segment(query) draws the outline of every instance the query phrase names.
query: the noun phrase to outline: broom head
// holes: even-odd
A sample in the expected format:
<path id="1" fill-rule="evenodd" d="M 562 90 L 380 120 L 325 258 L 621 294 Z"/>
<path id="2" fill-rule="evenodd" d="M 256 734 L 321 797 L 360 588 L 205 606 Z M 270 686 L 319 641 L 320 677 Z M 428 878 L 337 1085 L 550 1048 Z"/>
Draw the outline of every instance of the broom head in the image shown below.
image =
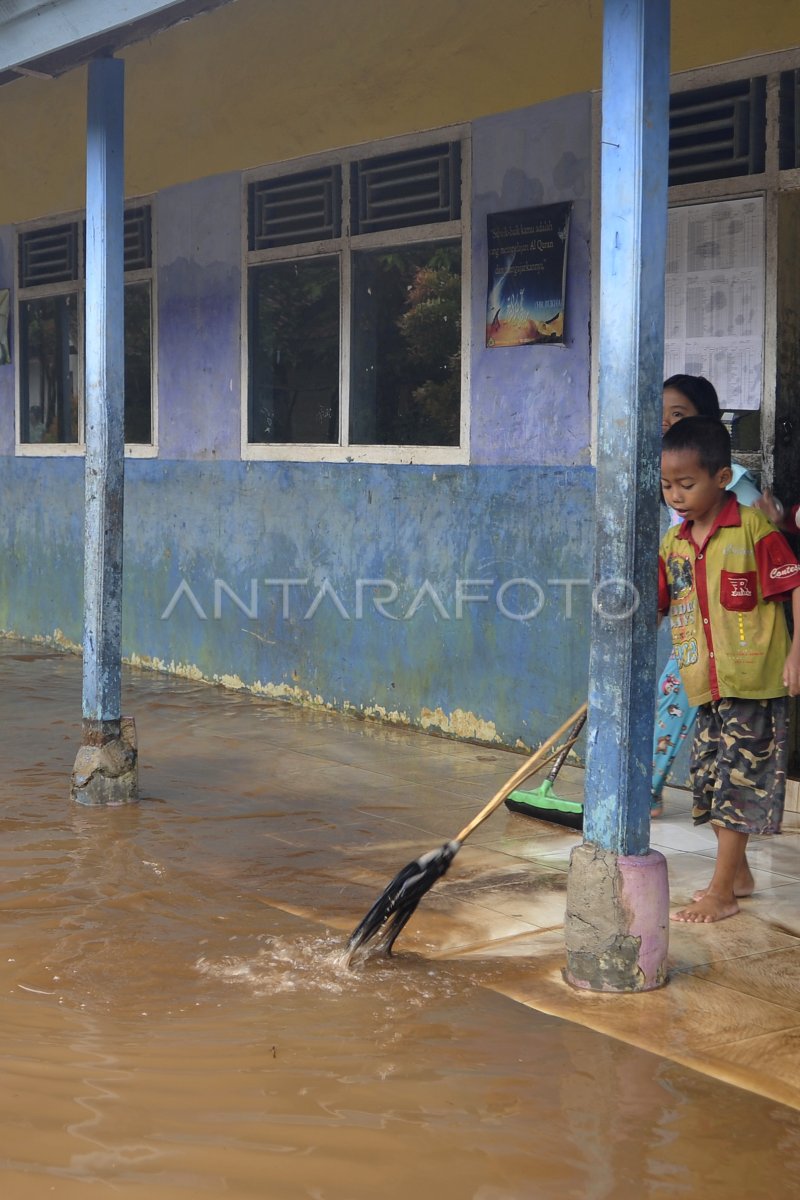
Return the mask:
<path id="1" fill-rule="evenodd" d="M 348 963 L 354 954 L 368 942 L 374 942 L 376 949 L 391 955 L 392 945 L 426 893 L 447 871 L 461 845 L 460 841 L 452 840 L 439 848 L 424 854 L 406 865 L 394 878 L 373 905 L 351 935 L 345 950 L 345 958 Z"/>

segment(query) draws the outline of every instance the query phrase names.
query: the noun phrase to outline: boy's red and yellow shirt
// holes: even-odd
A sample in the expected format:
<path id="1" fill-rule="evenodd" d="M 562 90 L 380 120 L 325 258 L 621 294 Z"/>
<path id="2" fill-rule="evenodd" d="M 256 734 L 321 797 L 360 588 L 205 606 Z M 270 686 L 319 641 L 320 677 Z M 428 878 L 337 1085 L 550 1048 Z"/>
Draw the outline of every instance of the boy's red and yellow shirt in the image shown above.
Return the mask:
<path id="1" fill-rule="evenodd" d="M 659 562 L 659 613 L 669 612 L 673 645 L 690 704 L 697 705 L 725 697 L 765 699 L 788 694 L 781 678 L 790 643 L 784 612 L 781 604 L 800 583 L 800 564 L 783 536 L 757 508 L 741 507 L 733 494 L 721 510 L 701 547 L 693 539 L 691 521 L 671 528 L 662 541 Z"/>

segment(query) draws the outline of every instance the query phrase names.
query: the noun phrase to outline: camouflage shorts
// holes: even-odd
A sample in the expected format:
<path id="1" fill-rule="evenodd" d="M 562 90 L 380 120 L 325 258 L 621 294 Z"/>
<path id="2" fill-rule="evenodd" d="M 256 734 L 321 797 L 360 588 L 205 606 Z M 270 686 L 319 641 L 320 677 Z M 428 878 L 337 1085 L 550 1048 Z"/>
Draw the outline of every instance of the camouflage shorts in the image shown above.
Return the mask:
<path id="1" fill-rule="evenodd" d="M 788 755 L 788 698 L 780 697 L 766 700 L 722 699 L 699 706 L 691 759 L 694 824 L 710 822 L 739 832 L 753 834 L 779 833 L 783 813 Z"/>

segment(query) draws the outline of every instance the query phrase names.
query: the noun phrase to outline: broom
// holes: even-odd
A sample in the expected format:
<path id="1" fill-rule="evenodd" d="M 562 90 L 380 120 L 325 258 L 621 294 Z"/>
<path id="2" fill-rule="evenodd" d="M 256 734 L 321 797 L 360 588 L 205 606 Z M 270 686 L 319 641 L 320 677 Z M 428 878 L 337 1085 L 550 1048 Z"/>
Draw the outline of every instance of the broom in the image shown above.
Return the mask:
<path id="1" fill-rule="evenodd" d="M 570 731 L 568 742 L 556 756 L 551 770 L 544 782 L 537 788 L 532 790 L 516 789 L 510 793 L 505 802 L 508 809 L 536 819 L 548 821 L 581 830 L 583 826 L 583 805 L 580 801 L 570 800 L 555 793 L 552 788 L 571 747 L 577 739 L 585 723 L 587 714 L 584 709 Z"/>
<path id="2" fill-rule="evenodd" d="M 483 808 L 461 831 L 456 837 L 439 848 L 422 855 L 408 864 L 398 873 L 379 897 L 350 936 L 344 954 L 345 964 L 349 963 L 356 951 L 369 942 L 374 941 L 378 950 L 390 955 L 394 942 L 426 893 L 447 871 L 465 839 L 499 807 L 511 791 L 553 758 L 565 752 L 576 739 L 572 738 L 563 749 L 546 759 L 547 753 L 565 732 L 576 725 L 578 719 L 586 714 L 587 707 L 584 703 L 571 717 L 534 752 Z"/>

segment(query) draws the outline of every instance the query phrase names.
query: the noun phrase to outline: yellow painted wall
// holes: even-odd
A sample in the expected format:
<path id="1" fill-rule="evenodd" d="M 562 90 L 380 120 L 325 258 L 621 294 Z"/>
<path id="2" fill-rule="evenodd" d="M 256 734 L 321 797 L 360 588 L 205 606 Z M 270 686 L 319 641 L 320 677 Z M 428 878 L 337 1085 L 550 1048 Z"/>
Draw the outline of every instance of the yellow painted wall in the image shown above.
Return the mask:
<path id="1" fill-rule="evenodd" d="M 127 49 L 127 194 L 145 194 L 171 184 L 397 134 L 455 123 L 600 86 L 602 5 L 601 0 L 240 0 Z M 78 69 L 55 81 L 23 78 L 0 89 L 0 225 L 81 207 L 84 185 L 85 69 Z M 673 0 L 673 71 L 681 70 L 794 46 L 800 42 L 799 0 Z"/>

